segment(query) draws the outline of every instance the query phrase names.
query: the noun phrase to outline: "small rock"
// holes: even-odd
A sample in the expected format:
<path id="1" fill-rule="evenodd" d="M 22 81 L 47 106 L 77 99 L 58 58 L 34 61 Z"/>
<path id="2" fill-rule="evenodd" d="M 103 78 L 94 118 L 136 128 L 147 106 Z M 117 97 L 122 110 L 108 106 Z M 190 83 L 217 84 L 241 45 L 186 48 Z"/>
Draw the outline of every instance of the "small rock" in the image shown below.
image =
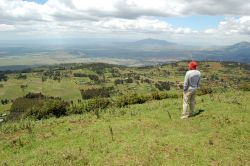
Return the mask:
<path id="1" fill-rule="evenodd" d="M 212 140 L 210 138 L 208 143 L 210 144 L 208 145 L 213 145 L 214 144 Z"/>
<path id="2" fill-rule="evenodd" d="M 4 121 L 4 119 L 0 119 L 0 123 Z"/>
<path id="3" fill-rule="evenodd" d="M 53 135 L 50 133 L 46 133 L 42 136 L 45 138 L 49 138 Z"/>

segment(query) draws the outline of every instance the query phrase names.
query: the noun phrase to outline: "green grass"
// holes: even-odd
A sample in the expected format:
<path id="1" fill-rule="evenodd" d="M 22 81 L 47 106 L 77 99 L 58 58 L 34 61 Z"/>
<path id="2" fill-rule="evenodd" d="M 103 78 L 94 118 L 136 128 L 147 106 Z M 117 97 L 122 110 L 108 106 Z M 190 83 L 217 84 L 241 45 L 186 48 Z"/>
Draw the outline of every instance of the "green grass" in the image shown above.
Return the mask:
<path id="1" fill-rule="evenodd" d="M 3 124 L 1 127 L 0 140 L 0 154 L 1 158 L 0 163 L 10 165 L 250 165 L 250 121 L 249 114 L 250 106 L 248 102 L 250 98 L 249 92 L 235 91 L 230 91 L 225 93 L 216 93 L 212 96 L 209 95 L 197 97 L 197 102 L 196 111 L 201 110 L 205 110 L 201 114 L 186 120 L 181 120 L 180 116 L 182 109 L 182 99 L 167 99 L 159 101 L 152 101 L 139 105 L 134 105 L 124 108 L 112 108 L 101 111 L 99 120 L 92 112 L 87 114 L 64 117 L 58 119 L 54 118 L 38 121 L 31 121 L 27 120 L 20 122 Z M 235 98 L 236 94 L 240 97 Z"/>
<path id="2" fill-rule="evenodd" d="M 73 79 L 65 78 L 60 81 L 60 82 L 53 80 L 48 80 L 44 82 L 42 82 L 41 78 L 38 78 L 34 76 L 29 75 L 27 80 L 17 80 L 12 77 L 7 82 L 3 83 L 4 87 L 2 88 L 1 89 L 0 95 L 0 99 L 6 99 L 4 98 L 10 99 L 14 99 L 18 97 L 22 97 L 23 96 L 29 92 L 40 92 L 48 96 L 52 96 L 61 97 L 65 100 L 76 100 L 81 97 L 78 85 L 77 86 L 75 82 Z M 27 88 L 23 90 L 19 87 L 22 85 L 28 85 L 28 88 Z"/>
<path id="3" fill-rule="evenodd" d="M 182 109 L 182 98 L 170 98 L 158 101 L 149 101 L 140 105 L 132 105 L 122 108 L 110 108 L 99 111 L 100 117 L 93 111 L 88 113 L 58 118 L 53 118 L 37 121 L 27 119 L 19 122 L 8 122 L 0 124 L 0 165 L 127 165 L 238 165 L 250 165 L 250 120 L 249 116 L 250 104 L 250 91 L 242 91 L 237 87 L 239 82 L 249 84 L 248 76 L 250 71 L 236 67 L 226 67 L 217 62 L 203 62 L 198 65 L 203 77 L 208 77 L 200 82 L 205 85 L 209 85 L 214 93 L 203 96 L 197 96 L 196 112 L 200 110 L 205 110 L 198 115 L 186 120 L 181 120 L 180 116 Z M 137 83 L 125 84 L 115 86 L 116 93 L 110 97 L 115 100 L 119 94 L 148 94 L 157 89 L 153 85 L 158 81 L 183 81 L 183 71 L 178 70 L 186 66 L 186 62 L 179 62 L 177 66 L 165 65 L 161 67 L 137 68 L 118 68 L 122 77 L 112 77 L 111 68 L 105 70 L 106 83 L 99 85 L 91 85 L 92 81 L 87 77 L 79 78 L 73 77 L 73 73 L 97 74 L 94 70 L 84 68 L 80 69 L 69 69 L 60 71 L 62 75 L 66 74 L 70 77 L 62 76 L 60 82 L 50 79 L 42 82 L 42 72 L 27 73 L 27 80 L 16 80 L 17 74 L 8 74 L 9 80 L 0 84 L 4 85 L 0 89 L 0 99 L 13 99 L 23 96 L 29 92 L 41 92 L 47 96 L 56 96 L 68 101 L 81 99 L 80 89 L 105 86 L 113 86 L 116 79 L 126 79 L 128 73 L 134 73 L 139 74 L 141 78 L 153 80 L 153 84 Z M 181 94 L 183 90 L 178 90 L 174 84 L 168 94 Z M 12 104 L 5 105 L 0 104 L 0 113 L 7 112 Z M 213 74 L 218 74 L 220 80 L 207 81 Z M 28 85 L 27 89 L 21 90 L 20 85 Z M 170 76 L 163 76 L 166 71 L 170 72 Z"/>

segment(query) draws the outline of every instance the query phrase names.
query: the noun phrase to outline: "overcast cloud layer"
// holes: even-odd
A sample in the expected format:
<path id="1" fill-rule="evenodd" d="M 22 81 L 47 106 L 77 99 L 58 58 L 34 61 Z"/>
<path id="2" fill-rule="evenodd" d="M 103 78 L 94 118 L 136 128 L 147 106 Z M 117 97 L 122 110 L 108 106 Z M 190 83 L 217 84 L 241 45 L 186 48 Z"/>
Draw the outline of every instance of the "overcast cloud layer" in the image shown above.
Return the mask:
<path id="1" fill-rule="evenodd" d="M 40 4 L 19 0 L 0 0 L 0 34 L 2 40 L 20 38 L 20 39 L 46 37 L 92 37 L 117 37 L 117 35 L 126 38 L 135 38 L 152 37 L 175 41 L 180 41 L 190 43 L 201 43 L 199 42 L 214 44 L 238 42 L 243 40 L 250 41 L 250 0 L 158 0 L 49 0 L 44 4 Z M 193 15 L 225 16 L 225 20 L 219 23 L 217 27 L 204 29 L 198 31 L 189 27 L 176 27 L 159 18 L 159 17 L 186 17 Z"/>

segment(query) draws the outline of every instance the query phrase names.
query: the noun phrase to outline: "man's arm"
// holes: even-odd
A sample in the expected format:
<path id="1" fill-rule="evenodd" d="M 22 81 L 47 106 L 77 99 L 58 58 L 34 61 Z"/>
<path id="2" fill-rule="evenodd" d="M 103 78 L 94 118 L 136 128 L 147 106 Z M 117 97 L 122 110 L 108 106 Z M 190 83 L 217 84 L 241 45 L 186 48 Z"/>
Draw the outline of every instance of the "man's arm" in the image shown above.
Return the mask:
<path id="1" fill-rule="evenodd" d="M 197 89 L 199 87 L 201 76 L 201 74 L 199 74 L 199 79 L 197 83 Z"/>
<path id="2" fill-rule="evenodd" d="M 186 91 L 188 90 L 189 81 L 188 80 L 188 72 L 186 72 L 186 73 L 183 86 L 183 90 Z"/>

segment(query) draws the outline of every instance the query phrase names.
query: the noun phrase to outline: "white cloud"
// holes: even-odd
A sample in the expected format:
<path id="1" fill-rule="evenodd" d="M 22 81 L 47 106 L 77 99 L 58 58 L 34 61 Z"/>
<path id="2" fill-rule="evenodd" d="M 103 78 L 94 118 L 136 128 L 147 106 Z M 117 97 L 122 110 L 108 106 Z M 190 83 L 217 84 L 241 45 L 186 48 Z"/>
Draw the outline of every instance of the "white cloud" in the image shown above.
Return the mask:
<path id="1" fill-rule="evenodd" d="M 51 18 L 58 19 L 55 16 L 61 15 L 60 19 L 66 18 L 77 19 L 86 19 L 90 18 L 95 19 L 99 19 L 108 17 L 119 18 L 127 18 L 134 19 L 143 16 L 183 16 L 195 14 L 202 15 L 238 15 L 236 16 L 250 15 L 250 1 L 236 0 L 174 0 L 126 0 L 48 0 L 48 2 L 42 5 L 33 2 L 29 2 L 21 0 L 0 0 L 0 17 L 4 17 L 35 20 L 50 20 Z"/>
<path id="2" fill-rule="evenodd" d="M 15 26 L 11 25 L 4 24 L 0 24 L 0 31 L 11 31 L 15 30 Z"/>
<path id="3" fill-rule="evenodd" d="M 250 17 L 248 16 L 243 16 L 239 18 L 231 17 L 226 18 L 226 20 L 220 22 L 217 28 L 209 29 L 204 30 L 205 33 L 209 34 L 224 35 L 241 34 L 246 35 L 250 35 Z"/>
<path id="4" fill-rule="evenodd" d="M 20 35 L 24 34 L 24 36 L 28 34 L 48 35 L 52 36 L 58 34 L 66 35 L 75 34 L 108 34 L 119 33 L 124 35 L 129 34 L 137 34 L 154 35 L 159 37 L 164 36 L 175 38 L 183 37 L 183 39 L 190 37 L 197 38 L 221 38 L 232 35 L 236 38 L 249 38 L 250 32 L 250 1 L 236 0 L 148 0 L 49 0 L 43 5 L 31 2 L 20 0 L 0 0 L 0 27 L 1 35 L 3 36 L 4 31 L 9 31 Z M 229 16 L 216 27 L 198 31 L 193 30 L 189 27 L 176 27 L 162 20 L 156 19 L 156 16 L 187 16 L 190 15 L 218 15 Z M 5 38 L 9 37 L 5 33 Z"/>
<path id="5" fill-rule="evenodd" d="M 140 18 L 135 20 L 127 19 L 114 19 L 114 18 L 112 19 L 102 20 L 95 23 L 94 25 L 99 27 L 107 29 L 116 30 L 127 31 L 125 30 L 134 31 L 140 31 L 157 32 L 161 32 L 172 31 L 172 26 L 168 24 L 165 22 L 154 19 L 152 19 Z"/>

